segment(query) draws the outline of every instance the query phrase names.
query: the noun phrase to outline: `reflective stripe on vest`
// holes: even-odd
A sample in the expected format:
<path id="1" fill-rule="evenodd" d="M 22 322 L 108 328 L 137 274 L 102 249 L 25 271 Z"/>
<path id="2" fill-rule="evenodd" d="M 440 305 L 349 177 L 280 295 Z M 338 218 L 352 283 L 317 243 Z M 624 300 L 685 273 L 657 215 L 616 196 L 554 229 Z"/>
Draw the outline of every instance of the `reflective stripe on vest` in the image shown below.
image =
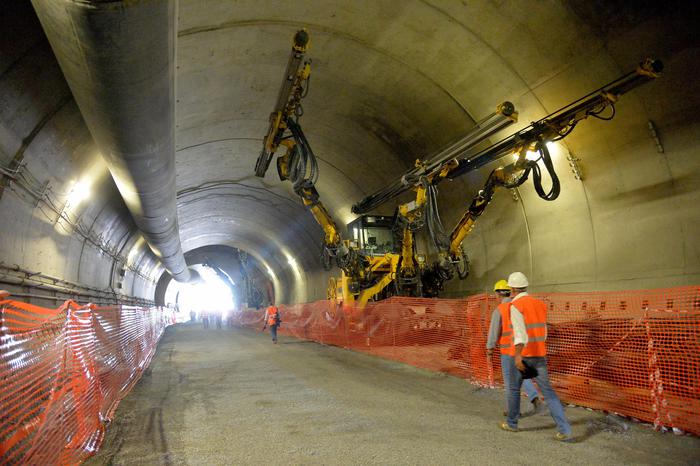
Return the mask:
<path id="1" fill-rule="evenodd" d="M 267 324 L 271 326 L 277 324 L 277 318 L 278 310 L 275 306 L 271 306 L 267 308 L 268 317 Z"/>
<path id="2" fill-rule="evenodd" d="M 510 303 L 500 303 L 497 308 L 501 317 L 501 336 L 499 340 L 500 351 L 502 355 L 507 355 L 514 356 L 515 352 L 513 345 L 513 331 L 510 316 Z"/>
<path id="3" fill-rule="evenodd" d="M 546 322 L 546 305 L 541 301 L 528 295 L 516 300 L 513 304 L 522 314 L 525 322 L 528 338 L 528 342 L 522 352 L 522 357 L 541 357 L 546 356 L 546 343 L 545 345 L 547 331 Z"/>

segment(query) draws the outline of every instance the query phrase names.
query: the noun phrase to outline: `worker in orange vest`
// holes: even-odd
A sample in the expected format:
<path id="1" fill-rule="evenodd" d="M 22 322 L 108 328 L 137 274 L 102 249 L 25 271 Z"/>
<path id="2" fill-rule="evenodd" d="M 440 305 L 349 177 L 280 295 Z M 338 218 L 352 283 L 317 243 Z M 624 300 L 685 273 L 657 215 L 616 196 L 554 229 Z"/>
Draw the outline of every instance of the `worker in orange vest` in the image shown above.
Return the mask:
<path id="1" fill-rule="evenodd" d="M 512 329 L 508 330 L 502 330 L 502 319 L 501 314 L 509 312 L 511 299 L 511 290 L 506 280 L 501 279 L 494 284 L 494 291 L 500 300 L 499 304 L 492 312 L 488 336 L 486 346 L 490 364 L 493 350 L 497 343 L 500 345 L 500 352 L 501 366 L 506 397 L 507 401 L 509 384 L 511 377 L 511 371 L 514 366 L 512 362 L 514 355 L 514 347 L 512 343 Z M 522 386 L 533 408 L 528 414 L 534 414 L 538 413 L 541 404 L 537 390 L 530 379 L 525 379 Z M 504 416 L 507 416 L 507 411 L 504 411 Z"/>
<path id="2" fill-rule="evenodd" d="M 277 342 L 277 329 L 281 323 L 281 319 L 279 309 L 272 303 L 266 310 L 264 318 L 264 325 L 263 332 L 268 325 L 270 327 L 270 331 L 272 338 L 273 343 L 276 344 Z"/>
<path id="3" fill-rule="evenodd" d="M 573 440 L 571 426 L 565 415 L 563 407 L 549 381 L 546 357 L 546 344 L 547 332 L 545 303 L 527 294 L 529 283 L 527 278 L 522 272 L 514 272 L 509 276 L 507 284 L 511 287 L 513 296 L 508 312 L 501 312 L 503 333 L 512 331 L 514 350 L 512 362 L 511 378 L 508 393 L 508 412 L 507 421 L 501 423 L 501 429 L 511 432 L 517 432 L 520 409 L 520 392 L 524 377 L 531 377 L 535 379 L 558 429 L 555 439 L 566 442 Z"/>

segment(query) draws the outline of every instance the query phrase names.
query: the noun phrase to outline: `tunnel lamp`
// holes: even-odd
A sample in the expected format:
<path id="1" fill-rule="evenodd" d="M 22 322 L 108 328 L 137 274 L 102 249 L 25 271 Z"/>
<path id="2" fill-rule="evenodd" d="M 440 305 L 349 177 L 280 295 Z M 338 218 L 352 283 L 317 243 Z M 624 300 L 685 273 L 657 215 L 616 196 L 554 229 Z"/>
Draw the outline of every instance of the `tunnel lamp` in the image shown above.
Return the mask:
<path id="1" fill-rule="evenodd" d="M 127 266 L 133 265 L 142 245 L 145 241 L 143 237 L 139 237 L 139 238 L 134 244 L 130 250 L 127 256 L 127 260 L 126 262 Z"/>
<path id="2" fill-rule="evenodd" d="M 537 152 L 528 150 L 526 153 L 526 159 L 532 161 L 536 161 L 540 158 L 540 154 Z M 513 154 L 513 156 L 514 161 L 517 161 L 519 159 L 520 155 L 519 153 L 517 153 Z"/>
<path id="3" fill-rule="evenodd" d="M 90 196 L 90 183 L 85 180 L 74 182 L 58 215 L 55 221 L 54 229 L 63 235 L 71 234 L 72 230 L 75 227 L 70 226 L 71 222 L 71 211 L 75 209 L 79 204 Z"/>
<path id="4" fill-rule="evenodd" d="M 526 158 L 527 160 L 536 161 L 540 158 L 540 154 L 537 152 L 531 151 L 527 151 L 526 154 Z"/>
<path id="5" fill-rule="evenodd" d="M 68 195 L 66 203 L 66 207 L 70 206 L 75 207 L 83 201 L 89 198 L 91 192 L 89 183 L 82 181 L 75 182 L 71 190 Z"/>
<path id="6" fill-rule="evenodd" d="M 568 150 L 564 144 L 550 141 L 546 143 L 546 145 L 550 153 L 552 160 L 556 159 L 563 156 L 565 159 L 568 152 Z"/>

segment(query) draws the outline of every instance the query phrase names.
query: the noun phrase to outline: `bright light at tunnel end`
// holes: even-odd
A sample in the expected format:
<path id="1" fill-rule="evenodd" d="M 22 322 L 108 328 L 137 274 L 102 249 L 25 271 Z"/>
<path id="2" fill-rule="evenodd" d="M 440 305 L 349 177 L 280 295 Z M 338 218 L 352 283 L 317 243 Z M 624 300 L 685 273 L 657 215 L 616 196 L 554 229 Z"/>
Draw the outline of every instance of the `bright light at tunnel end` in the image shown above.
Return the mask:
<path id="1" fill-rule="evenodd" d="M 193 311 L 199 314 L 203 312 L 211 314 L 221 314 L 224 319 L 234 310 L 235 304 L 234 294 L 231 288 L 212 268 L 198 265 L 193 268 L 200 274 L 201 280 L 194 284 L 173 282 L 166 293 L 166 302 L 177 302 L 178 307 L 189 319 L 188 314 Z"/>

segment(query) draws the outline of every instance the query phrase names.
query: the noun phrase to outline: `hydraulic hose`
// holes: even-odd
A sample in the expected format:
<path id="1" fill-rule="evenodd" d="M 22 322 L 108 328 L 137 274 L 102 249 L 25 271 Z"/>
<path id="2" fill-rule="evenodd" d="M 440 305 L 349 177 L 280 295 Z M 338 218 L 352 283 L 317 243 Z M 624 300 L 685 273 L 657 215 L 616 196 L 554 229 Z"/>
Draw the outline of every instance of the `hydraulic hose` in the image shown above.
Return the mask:
<path id="1" fill-rule="evenodd" d="M 288 178 L 292 182 L 295 193 L 303 197 L 303 189 L 313 188 L 318 178 L 319 173 L 317 160 L 300 126 L 291 118 L 288 122 L 288 126 L 296 143 L 290 157 L 289 164 L 289 173 Z"/>
<path id="2" fill-rule="evenodd" d="M 438 188 L 434 185 L 430 185 L 427 190 L 426 214 L 428 229 L 431 239 L 437 250 L 441 252 L 449 250 L 449 238 L 446 232 L 440 217 L 437 199 L 438 195 Z"/>
<path id="3" fill-rule="evenodd" d="M 560 191 L 560 182 L 553 165 L 549 151 L 545 143 L 541 141 L 536 144 L 536 149 L 540 154 L 546 169 L 550 176 L 552 183 L 551 188 L 549 192 L 545 192 L 542 186 L 542 177 L 541 170 L 536 161 L 532 161 L 529 165 L 531 167 L 533 174 L 533 183 L 540 198 L 547 201 L 552 201 L 558 198 Z"/>

